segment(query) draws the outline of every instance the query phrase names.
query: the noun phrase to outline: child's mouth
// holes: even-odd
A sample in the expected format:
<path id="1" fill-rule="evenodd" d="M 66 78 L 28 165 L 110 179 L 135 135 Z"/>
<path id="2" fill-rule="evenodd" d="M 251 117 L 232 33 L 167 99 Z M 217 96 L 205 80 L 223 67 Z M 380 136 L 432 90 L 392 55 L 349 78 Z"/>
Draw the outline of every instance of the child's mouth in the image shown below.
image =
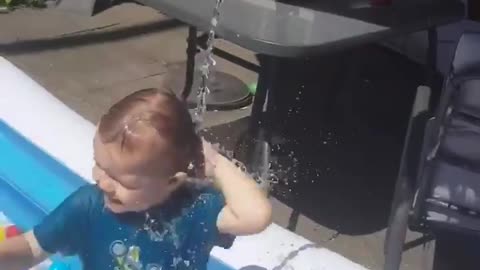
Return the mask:
<path id="1" fill-rule="evenodd" d="M 118 205 L 122 205 L 122 202 L 119 200 L 113 197 L 110 197 L 107 195 L 105 196 L 110 203 Z"/>

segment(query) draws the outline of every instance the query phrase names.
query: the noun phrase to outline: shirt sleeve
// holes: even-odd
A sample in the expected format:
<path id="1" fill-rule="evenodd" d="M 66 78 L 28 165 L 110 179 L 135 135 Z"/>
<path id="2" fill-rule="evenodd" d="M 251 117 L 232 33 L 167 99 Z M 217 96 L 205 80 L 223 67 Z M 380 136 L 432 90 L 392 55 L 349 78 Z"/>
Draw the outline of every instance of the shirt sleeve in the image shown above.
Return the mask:
<path id="1" fill-rule="evenodd" d="M 225 204 L 225 200 L 222 194 L 217 191 L 212 189 L 205 193 L 200 196 L 199 200 L 198 211 L 196 216 L 198 221 L 198 235 L 203 235 L 202 239 L 204 244 L 209 248 L 213 247 L 215 245 L 220 246 L 224 248 L 229 248 L 232 244 L 235 238 L 234 236 L 220 233 L 217 226 L 217 222 L 220 212 L 224 208 Z"/>
<path id="2" fill-rule="evenodd" d="M 216 191 L 213 191 L 207 196 L 205 206 L 204 204 L 207 219 L 206 226 L 211 233 L 209 236 L 209 240 L 215 245 L 227 249 L 232 246 L 235 239 L 235 235 L 221 233 L 217 227 L 217 223 L 220 213 L 226 204 L 225 200 L 222 194 Z"/>
<path id="3" fill-rule="evenodd" d="M 83 240 L 87 234 L 87 230 L 89 222 L 89 215 L 94 192 L 94 187 L 90 185 L 78 189 L 65 200 L 54 210 L 48 215 L 44 219 L 41 223 L 34 227 L 34 234 L 36 238 L 43 250 L 51 254 L 58 253 L 65 255 L 73 255 L 78 253 L 83 244 Z"/>
<path id="4" fill-rule="evenodd" d="M 212 189 L 199 195 L 195 201 L 191 218 L 193 219 L 188 223 L 192 226 L 189 230 L 189 238 L 183 259 L 190 262 L 190 267 L 187 269 L 205 270 L 208 262 L 210 253 L 214 245 L 216 245 L 219 235 L 219 231 L 217 227 L 217 220 L 220 212 L 223 208 L 225 204 L 223 196 Z"/>

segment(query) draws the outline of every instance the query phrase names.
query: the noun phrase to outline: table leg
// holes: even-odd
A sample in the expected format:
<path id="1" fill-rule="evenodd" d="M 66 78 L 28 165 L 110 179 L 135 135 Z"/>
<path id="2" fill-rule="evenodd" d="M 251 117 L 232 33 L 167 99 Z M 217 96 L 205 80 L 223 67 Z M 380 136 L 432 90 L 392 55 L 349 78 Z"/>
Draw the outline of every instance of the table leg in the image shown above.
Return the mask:
<path id="1" fill-rule="evenodd" d="M 184 89 L 182 93 L 182 99 L 186 101 L 191 92 L 194 78 L 195 64 L 195 58 L 197 51 L 197 28 L 190 25 L 187 40 L 187 51 L 186 49 L 187 56 L 185 84 Z"/>
<path id="2" fill-rule="evenodd" d="M 436 81 L 437 63 L 438 41 L 437 30 L 434 26 L 433 28 L 428 29 L 428 47 L 426 63 L 427 63 L 426 70 L 425 82 L 426 86 L 430 88 L 434 96 L 430 102 L 430 108 L 434 108 L 434 104 L 439 101 L 441 93 L 441 85 L 437 87 Z"/>
<path id="3" fill-rule="evenodd" d="M 428 70 L 429 72 L 427 80 L 429 80 L 430 84 L 433 79 L 435 71 L 436 73 L 437 63 L 437 48 L 438 40 L 437 29 L 435 28 L 431 28 L 429 29 L 428 30 L 428 45 L 427 60 Z"/>
<path id="4" fill-rule="evenodd" d="M 254 176 L 264 180 L 261 183 L 263 189 L 269 192 L 270 186 L 269 182 L 264 179 L 269 179 L 270 173 L 271 135 L 272 123 L 274 119 L 273 111 L 274 109 L 273 94 L 279 66 L 279 59 L 268 56 L 260 56 L 260 68 L 257 89 L 252 109 L 251 117 L 249 125 L 249 136 L 253 142 L 247 151 L 247 157 L 246 164 L 249 170 Z"/>

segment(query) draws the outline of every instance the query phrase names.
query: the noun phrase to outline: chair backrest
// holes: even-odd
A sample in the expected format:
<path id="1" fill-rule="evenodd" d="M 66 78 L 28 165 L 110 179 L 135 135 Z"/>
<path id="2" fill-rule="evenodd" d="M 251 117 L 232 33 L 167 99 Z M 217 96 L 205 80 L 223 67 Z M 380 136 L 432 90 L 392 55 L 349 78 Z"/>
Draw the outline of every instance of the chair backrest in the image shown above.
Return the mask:
<path id="1" fill-rule="evenodd" d="M 426 198 L 421 198 L 425 203 L 422 215 L 430 222 L 445 225 L 452 225 L 480 231 L 480 178 L 480 33 L 465 33 L 459 41 L 449 74 L 445 81 L 444 87 L 433 125 L 430 125 L 429 135 L 431 142 L 426 144 L 431 146 L 426 152 L 424 169 L 420 176 L 421 182 L 425 181 L 429 185 L 424 185 Z"/>

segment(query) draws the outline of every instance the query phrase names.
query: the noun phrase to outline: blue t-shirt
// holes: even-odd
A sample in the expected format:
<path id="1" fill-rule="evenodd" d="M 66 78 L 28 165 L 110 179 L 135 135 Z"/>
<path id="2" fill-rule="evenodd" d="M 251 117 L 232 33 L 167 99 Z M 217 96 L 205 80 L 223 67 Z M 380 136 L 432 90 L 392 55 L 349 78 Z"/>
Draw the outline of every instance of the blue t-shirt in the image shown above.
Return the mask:
<path id="1" fill-rule="evenodd" d="M 151 209 L 143 213 L 136 213 L 114 214 L 105 208 L 103 193 L 94 185 L 87 185 L 76 191 L 34 228 L 34 233 L 41 247 L 49 253 L 61 253 L 65 255 L 78 255 L 81 259 L 84 269 L 91 270 L 155 270 L 184 269 L 205 270 L 211 249 L 217 242 L 219 234 L 216 224 L 218 215 L 224 205 L 224 199 L 218 192 L 209 189 L 200 191 L 183 189 L 170 200 L 160 206 Z"/>

